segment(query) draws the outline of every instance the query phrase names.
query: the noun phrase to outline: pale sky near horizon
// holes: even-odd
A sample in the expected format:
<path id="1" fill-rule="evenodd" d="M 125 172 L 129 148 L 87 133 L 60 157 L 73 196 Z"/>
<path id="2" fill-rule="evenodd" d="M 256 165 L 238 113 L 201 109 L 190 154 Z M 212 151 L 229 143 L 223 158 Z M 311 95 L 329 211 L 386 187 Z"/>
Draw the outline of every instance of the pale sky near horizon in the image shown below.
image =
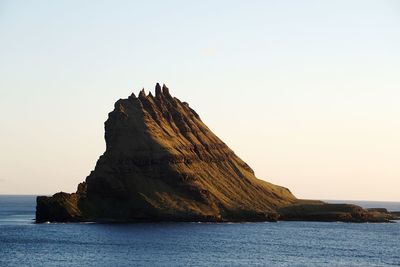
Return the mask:
<path id="1" fill-rule="evenodd" d="M 212 130 L 255 170 L 257 177 L 287 187 L 299 198 L 400 201 L 400 1 L 171 1 L 0 1 L 0 194 L 52 194 L 59 191 L 73 192 L 94 167 L 96 161 L 105 149 L 103 124 L 115 101 L 141 89 L 154 91 L 155 82 L 166 83 L 173 95 L 190 104 Z"/>

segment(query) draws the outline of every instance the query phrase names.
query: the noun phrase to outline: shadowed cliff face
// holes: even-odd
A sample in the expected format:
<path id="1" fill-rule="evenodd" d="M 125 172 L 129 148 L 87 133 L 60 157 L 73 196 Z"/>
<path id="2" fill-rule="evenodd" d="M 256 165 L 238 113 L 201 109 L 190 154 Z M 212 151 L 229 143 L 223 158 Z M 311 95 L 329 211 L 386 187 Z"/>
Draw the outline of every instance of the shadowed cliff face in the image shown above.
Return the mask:
<path id="1" fill-rule="evenodd" d="M 98 160 L 95 168 L 73 194 L 59 193 L 51 197 L 38 197 L 36 218 L 37 222 L 50 221 L 154 221 L 255 221 L 278 220 L 280 211 L 285 211 L 285 216 L 289 219 L 296 219 L 300 216 L 290 216 L 296 208 L 289 209 L 286 207 L 298 207 L 299 201 L 285 188 L 257 179 L 252 169 L 244 162 L 225 144 L 207 128 L 198 115 L 188 104 L 171 96 L 167 87 L 157 84 L 154 97 L 150 92 L 147 96 L 143 89 L 137 97 L 133 94 L 126 99 L 121 99 L 117 101 L 105 124 L 106 151 Z M 320 206 L 321 202 L 312 202 Z"/>

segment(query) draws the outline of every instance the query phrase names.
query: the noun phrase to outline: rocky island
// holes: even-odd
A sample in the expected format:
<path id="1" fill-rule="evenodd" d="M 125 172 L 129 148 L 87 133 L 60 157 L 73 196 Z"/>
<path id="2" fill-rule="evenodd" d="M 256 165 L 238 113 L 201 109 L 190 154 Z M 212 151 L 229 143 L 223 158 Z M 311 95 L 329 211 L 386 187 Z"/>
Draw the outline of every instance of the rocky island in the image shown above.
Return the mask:
<path id="1" fill-rule="evenodd" d="M 298 199 L 286 188 L 256 178 L 253 170 L 242 160 L 203 123 L 198 114 L 185 102 L 171 96 L 167 87 L 156 84 L 155 95 L 141 91 L 137 97 L 133 94 L 126 99 L 121 99 L 117 101 L 105 124 L 105 134 L 106 150 L 99 158 L 94 169 L 78 187 L 75 193 L 57 193 L 50 197 L 44 196 L 37 196 L 36 222 L 78 222 L 85 221 L 108 222 L 200 221 L 205 222 L 295 220 L 360 222 L 385 222 L 395 219 L 395 215 L 377 210 L 367 210 L 355 205 L 343 204 L 330 204 L 319 201 Z"/>

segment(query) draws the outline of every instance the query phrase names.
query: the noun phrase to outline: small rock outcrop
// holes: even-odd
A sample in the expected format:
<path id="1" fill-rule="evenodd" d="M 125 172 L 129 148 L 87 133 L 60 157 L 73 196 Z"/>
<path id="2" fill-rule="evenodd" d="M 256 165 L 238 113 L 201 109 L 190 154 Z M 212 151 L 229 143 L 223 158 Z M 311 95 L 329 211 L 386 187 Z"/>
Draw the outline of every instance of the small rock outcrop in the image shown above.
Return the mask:
<path id="1" fill-rule="evenodd" d="M 298 199 L 286 188 L 257 179 L 252 169 L 242 160 L 204 124 L 197 113 L 185 102 L 171 96 L 167 87 L 156 84 L 154 96 L 141 90 L 137 97 L 133 93 L 126 99 L 121 99 L 116 102 L 105 123 L 106 151 L 99 158 L 94 169 L 85 180 L 79 185 L 76 193 L 69 194 L 61 192 L 50 197 L 40 196 L 37 199 L 36 222 L 72 222 L 83 221 L 116 222 L 176 221 L 206 221 L 210 222 L 239 221 L 313 220 L 328 221 L 387 221 L 386 217 L 376 217 L 373 213 L 353 205 L 332 205 L 317 201 L 303 201 Z"/>

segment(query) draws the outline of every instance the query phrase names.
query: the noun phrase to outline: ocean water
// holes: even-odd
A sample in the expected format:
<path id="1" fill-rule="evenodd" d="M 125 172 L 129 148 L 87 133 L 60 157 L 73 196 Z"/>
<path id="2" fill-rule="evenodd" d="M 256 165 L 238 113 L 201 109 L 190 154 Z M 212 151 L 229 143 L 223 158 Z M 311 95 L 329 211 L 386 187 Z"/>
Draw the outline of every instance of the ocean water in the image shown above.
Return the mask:
<path id="1" fill-rule="evenodd" d="M 254 223 L 162 223 L 140 224 L 94 224 L 89 223 L 73 224 L 34 224 L 35 196 L 0 196 L 0 266 L 364 266 L 400 266 L 400 223 L 370 224 L 302 222 Z M 357 202 L 364 207 L 386 207 L 392 210 L 400 210 L 400 203 L 370 202 Z"/>

